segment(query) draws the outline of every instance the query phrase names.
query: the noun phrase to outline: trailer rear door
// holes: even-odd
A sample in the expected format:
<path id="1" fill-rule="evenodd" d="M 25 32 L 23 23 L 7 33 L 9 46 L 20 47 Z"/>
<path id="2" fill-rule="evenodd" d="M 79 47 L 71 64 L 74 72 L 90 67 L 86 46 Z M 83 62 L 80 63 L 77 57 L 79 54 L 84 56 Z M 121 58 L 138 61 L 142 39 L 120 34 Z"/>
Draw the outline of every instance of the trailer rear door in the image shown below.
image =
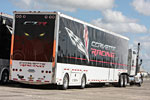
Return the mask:
<path id="1" fill-rule="evenodd" d="M 54 35 L 55 21 L 56 15 L 54 14 L 29 14 L 31 13 L 25 14 L 17 14 L 16 12 L 15 17 L 14 43 L 13 47 L 12 64 L 12 79 L 22 80 L 26 80 L 27 81 L 31 80 L 34 82 L 48 82 L 51 80 L 52 72 L 52 63 L 53 53 Z"/>

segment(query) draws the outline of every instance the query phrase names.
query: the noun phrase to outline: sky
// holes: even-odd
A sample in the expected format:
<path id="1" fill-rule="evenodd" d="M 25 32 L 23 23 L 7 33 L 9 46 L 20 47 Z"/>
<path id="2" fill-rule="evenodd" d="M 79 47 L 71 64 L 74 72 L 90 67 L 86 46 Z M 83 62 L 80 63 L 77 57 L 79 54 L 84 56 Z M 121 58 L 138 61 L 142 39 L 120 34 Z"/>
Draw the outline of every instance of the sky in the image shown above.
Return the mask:
<path id="1" fill-rule="evenodd" d="M 8 14 L 13 15 L 13 11 L 58 11 L 68 15 L 100 27 L 117 33 L 125 36 L 129 38 L 129 48 L 137 49 L 137 45 L 140 41 L 141 46 L 140 49 L 140 59 L 144 59 L 143 60 L 142 68 L 150 72 L 150 23 L 149 25 L 150 19 L 150 0 L 62 0 L 11 0 L 1 0 L 0 4 L 0 8 L 1 12 Z"/>

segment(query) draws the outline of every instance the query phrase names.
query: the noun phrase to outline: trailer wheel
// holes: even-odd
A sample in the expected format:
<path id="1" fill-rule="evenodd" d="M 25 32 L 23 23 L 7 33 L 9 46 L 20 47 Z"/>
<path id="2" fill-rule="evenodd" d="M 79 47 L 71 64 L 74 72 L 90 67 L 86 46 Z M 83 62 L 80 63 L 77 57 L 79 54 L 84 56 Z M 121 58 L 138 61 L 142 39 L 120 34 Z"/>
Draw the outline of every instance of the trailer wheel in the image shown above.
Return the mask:
<path id="1" fill-rule="evenodd" d="M 123 87 L 124 81 L 123 75 L 120 75 L 119 80 L 119 84 L 118 82 L 119 87 Z"/>
<path id="2" fill-rule="evenodd" d="M 123 75 L 123 87 L 126 87 L 127 85 L 128 80 L 127 79 L 127 75 Z"/>
<path id="3" fill-rule="evenodd" d="M 3 85 L 8 83 L 9 77 L 9 73 L 5 70 L 2 74 L 1 80 L 1 84 L 3 84 Z"/>
<path id="4" fill-rule="evenodd" d="M 63 79 L 63 86 L 62 84 L 61 89 L 66 90 L 68 88 L 69 84 L 69 78 L 68 74 L 65 74 L 64 78 Z"/>
<path id="5" fill-rule="evenodd" d="M 85 75 L 83 75 L 81 80 L 81 84 L 80 88 L 83 89 L 85 88 L 86 84 L 86 79 Z"/>

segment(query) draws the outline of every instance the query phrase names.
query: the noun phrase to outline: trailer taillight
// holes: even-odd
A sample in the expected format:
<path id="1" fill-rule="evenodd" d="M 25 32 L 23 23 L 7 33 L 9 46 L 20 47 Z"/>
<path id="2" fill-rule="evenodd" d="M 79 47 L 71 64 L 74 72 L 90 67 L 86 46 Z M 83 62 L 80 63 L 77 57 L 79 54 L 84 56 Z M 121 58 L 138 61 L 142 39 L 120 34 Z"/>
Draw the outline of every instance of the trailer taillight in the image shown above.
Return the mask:
<path id="1" fill-rule="evenodd" d="M 46 71 L 42 70 L 41 73 L 45 73 L 43 72 L 47 73 L 51 73 L 51 71 Z"/>
<path id="2" fill-rule="evenodd" d="M 57 16 L 51 15 L 49 16 L 47 15 L 43 17 L 46 19 L 55 19 L 56 17 Z"/>
<path id="3" fill-rule="evenodd" d="M 23 18 L 26 18 L 26 15 L 23 15 Z"/>
<path id="4" fill-rule="evenodd" d="M 16 15 L 16 18 L 22 18 L 22 15 Z"/>
<path id="5" fill-rule="evenodd" d="M 18 71 L 18 69 L 13 69 L 13 71 Z"/>
<path id="6" fill-rule="evenodd" d="M 55 16 L 49 16 L 49 19 L 55 19 Z"/>
<path id="7" fill-rule="evenodd" d="M 44 16 L 45 19 L 48 19 L 48 16 Z"/>
<path id="8" fill-rule="evenodd" d="M 48 71 L 45 72 L 48 73 Z"/>
<path id="9" fill-rule="evenodd" d="M 22 72 L 22 69 L 18 70 L 21 72 Z"/>
<path id="10" fill-rule="evenodd" d="M 44 73 L 43 69 L 41 72 L 42 73 Z"/>

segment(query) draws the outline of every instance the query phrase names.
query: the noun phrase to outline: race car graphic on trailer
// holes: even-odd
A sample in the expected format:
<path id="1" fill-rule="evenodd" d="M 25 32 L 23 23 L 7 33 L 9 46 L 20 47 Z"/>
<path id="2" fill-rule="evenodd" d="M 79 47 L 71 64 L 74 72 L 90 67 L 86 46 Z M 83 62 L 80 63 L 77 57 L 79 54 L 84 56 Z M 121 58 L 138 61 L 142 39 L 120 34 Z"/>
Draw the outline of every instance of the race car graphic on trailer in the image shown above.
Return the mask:
<path id="1" fill-rule="evenodd" d="M 81 53 L 85 55 L 89 63 L 88 46 L 89 44 L 88 43 L 89 43 L 89 39 L 88 39 L 88 30 L 86 26 L 84 26 L 86 28 L 84 30 L 83 38 L 84 38 L 84 44 L 83 44 L 82 40 L 77 36 L 69 29 L 67 27 L 65 27 L 66 30 L 70 38 L 73 45 L 76 46 Z M 85 45 L 84 45 L 85 44 Z"/>

